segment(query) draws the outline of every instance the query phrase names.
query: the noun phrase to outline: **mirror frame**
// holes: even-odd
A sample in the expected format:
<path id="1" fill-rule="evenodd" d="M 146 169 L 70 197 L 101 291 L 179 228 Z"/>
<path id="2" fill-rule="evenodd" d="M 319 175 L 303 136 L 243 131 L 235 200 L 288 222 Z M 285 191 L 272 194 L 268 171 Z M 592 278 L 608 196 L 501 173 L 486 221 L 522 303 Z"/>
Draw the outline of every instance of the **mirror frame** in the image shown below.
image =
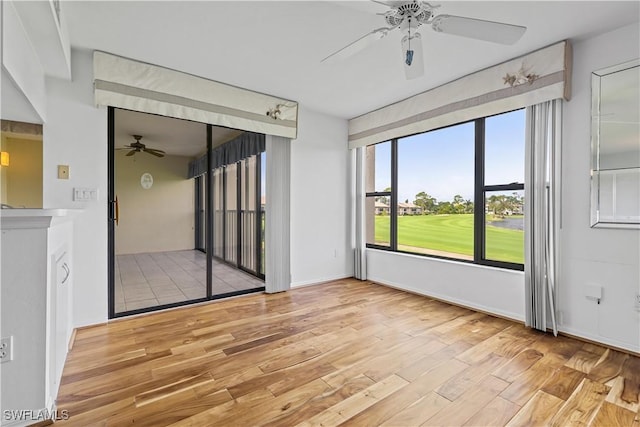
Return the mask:
<path id="1" fill-rule="evenodd" d="M 590 171 L 591 189 L 591 219 L 590 224 L 592 228 L 617 228 L 640 229 L 640 217 L 638 220 L 620 221 L 609 221 L 605 222 L 600 219 L 600 147 L 602 142 L 600 139 L 600 101 L 601 81 L 602 77 L 631 68 L 636 68 L 640 67 L 640 59 L 636 59 L 598 70 L 592 72 L 591 85 L 591 98 L 592 102 L 591 113 L 592 124 L 591 131 L 591 167 Z M 637 87 L 635 92 L 639 94 Z"/>

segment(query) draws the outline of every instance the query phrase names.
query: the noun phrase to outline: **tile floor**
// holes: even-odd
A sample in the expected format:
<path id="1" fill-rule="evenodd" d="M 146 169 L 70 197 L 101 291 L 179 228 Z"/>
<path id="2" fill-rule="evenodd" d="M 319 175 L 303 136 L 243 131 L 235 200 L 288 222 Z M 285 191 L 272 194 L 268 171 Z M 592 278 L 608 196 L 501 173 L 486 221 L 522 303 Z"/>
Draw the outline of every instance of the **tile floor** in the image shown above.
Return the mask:
<path id="1" fill-rule="evenodd" d="M 116 255 L 115 276 L 115 305 L 116 313 L 206 297 L 206 255 L 199 251 L 193 250 L 179 251 L 120 255 Z M 257 278 L 223 263 L 214 260 L 213 269 L 213 294 L 219 294 L 255 288 L 264 286 L 264 282 Z"/>

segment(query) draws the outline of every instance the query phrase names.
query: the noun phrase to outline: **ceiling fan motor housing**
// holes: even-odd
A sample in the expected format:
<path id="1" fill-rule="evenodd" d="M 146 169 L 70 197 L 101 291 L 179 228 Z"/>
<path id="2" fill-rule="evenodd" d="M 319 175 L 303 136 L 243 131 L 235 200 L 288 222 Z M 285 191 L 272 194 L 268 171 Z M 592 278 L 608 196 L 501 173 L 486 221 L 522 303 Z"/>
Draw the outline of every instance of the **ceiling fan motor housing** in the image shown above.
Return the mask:
<path id="1" fill-rule="evenodd" d="M 433 15 L 433 9 L 430 4 L 424 2 L 410 1 L 392 9 L 385 14 L 385 19 L 388 25 L 392 27 L 397 27 L 409 20 L 413 21 L 415 27 L 429 22 Z"/>

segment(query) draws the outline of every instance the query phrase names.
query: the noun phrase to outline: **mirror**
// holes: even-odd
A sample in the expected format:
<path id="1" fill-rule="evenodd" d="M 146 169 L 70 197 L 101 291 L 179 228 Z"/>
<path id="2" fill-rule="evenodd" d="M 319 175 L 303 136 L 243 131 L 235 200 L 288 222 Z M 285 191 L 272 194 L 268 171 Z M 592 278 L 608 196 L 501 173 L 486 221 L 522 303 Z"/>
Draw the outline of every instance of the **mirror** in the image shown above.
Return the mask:
<path id="1" fill-rule="evenodd" d="M 591 180 L 591 227 L 627 228 L 640 228 L 640 59 L 628 62 L 592 72 L 592 115 Z"/>

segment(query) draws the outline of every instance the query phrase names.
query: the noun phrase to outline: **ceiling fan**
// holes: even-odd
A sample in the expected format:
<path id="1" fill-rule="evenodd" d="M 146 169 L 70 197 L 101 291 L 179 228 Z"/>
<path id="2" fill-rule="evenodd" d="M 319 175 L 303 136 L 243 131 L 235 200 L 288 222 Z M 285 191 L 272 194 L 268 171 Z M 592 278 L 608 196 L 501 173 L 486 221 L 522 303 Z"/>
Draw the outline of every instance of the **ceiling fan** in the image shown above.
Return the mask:
<path id="1" fill-rule="evenodd" d="M 132 156 L 138 152 L 145 152 L 149 154 L 153 155 L 157 157 L 164 157 L 165 152 L 161 150 L 151 148 L 147 148 L 146 145 L 141 143 L 142 136 L 138 135 L 132 135 L 135 140 L 136 141 L 127 146 L 124 146 L 124 148 L 118 148 L 115 150 L 124 150 L 126 149 L 131 150 L 125 156 Z"/>
<path id="2" fill-rule="evenodd" d="M 497 22 L 444 14 L 434 16 L 434 11 L 441 5 L 433 5 L 424 1 L 384 1 L 372 0 L 373 2 L 386 6 L 389 10 L 378 15 L 383 15 L 388 26 L 376 29 L 326 57 L 321 62 L 327 62 L 348 57 L 365 48 L 388 35 L 392 31 L 398 29 L 404 34 L 401 40 L 402 51 L 406 78 L 411 79 L 422 76 L 424 70 L 424 66 L 421 36 L 416 30 L 421 24 L 430 25 L 434 31 L 508 45 L 515 43 L 526 32 L 526 27 Z"/>

